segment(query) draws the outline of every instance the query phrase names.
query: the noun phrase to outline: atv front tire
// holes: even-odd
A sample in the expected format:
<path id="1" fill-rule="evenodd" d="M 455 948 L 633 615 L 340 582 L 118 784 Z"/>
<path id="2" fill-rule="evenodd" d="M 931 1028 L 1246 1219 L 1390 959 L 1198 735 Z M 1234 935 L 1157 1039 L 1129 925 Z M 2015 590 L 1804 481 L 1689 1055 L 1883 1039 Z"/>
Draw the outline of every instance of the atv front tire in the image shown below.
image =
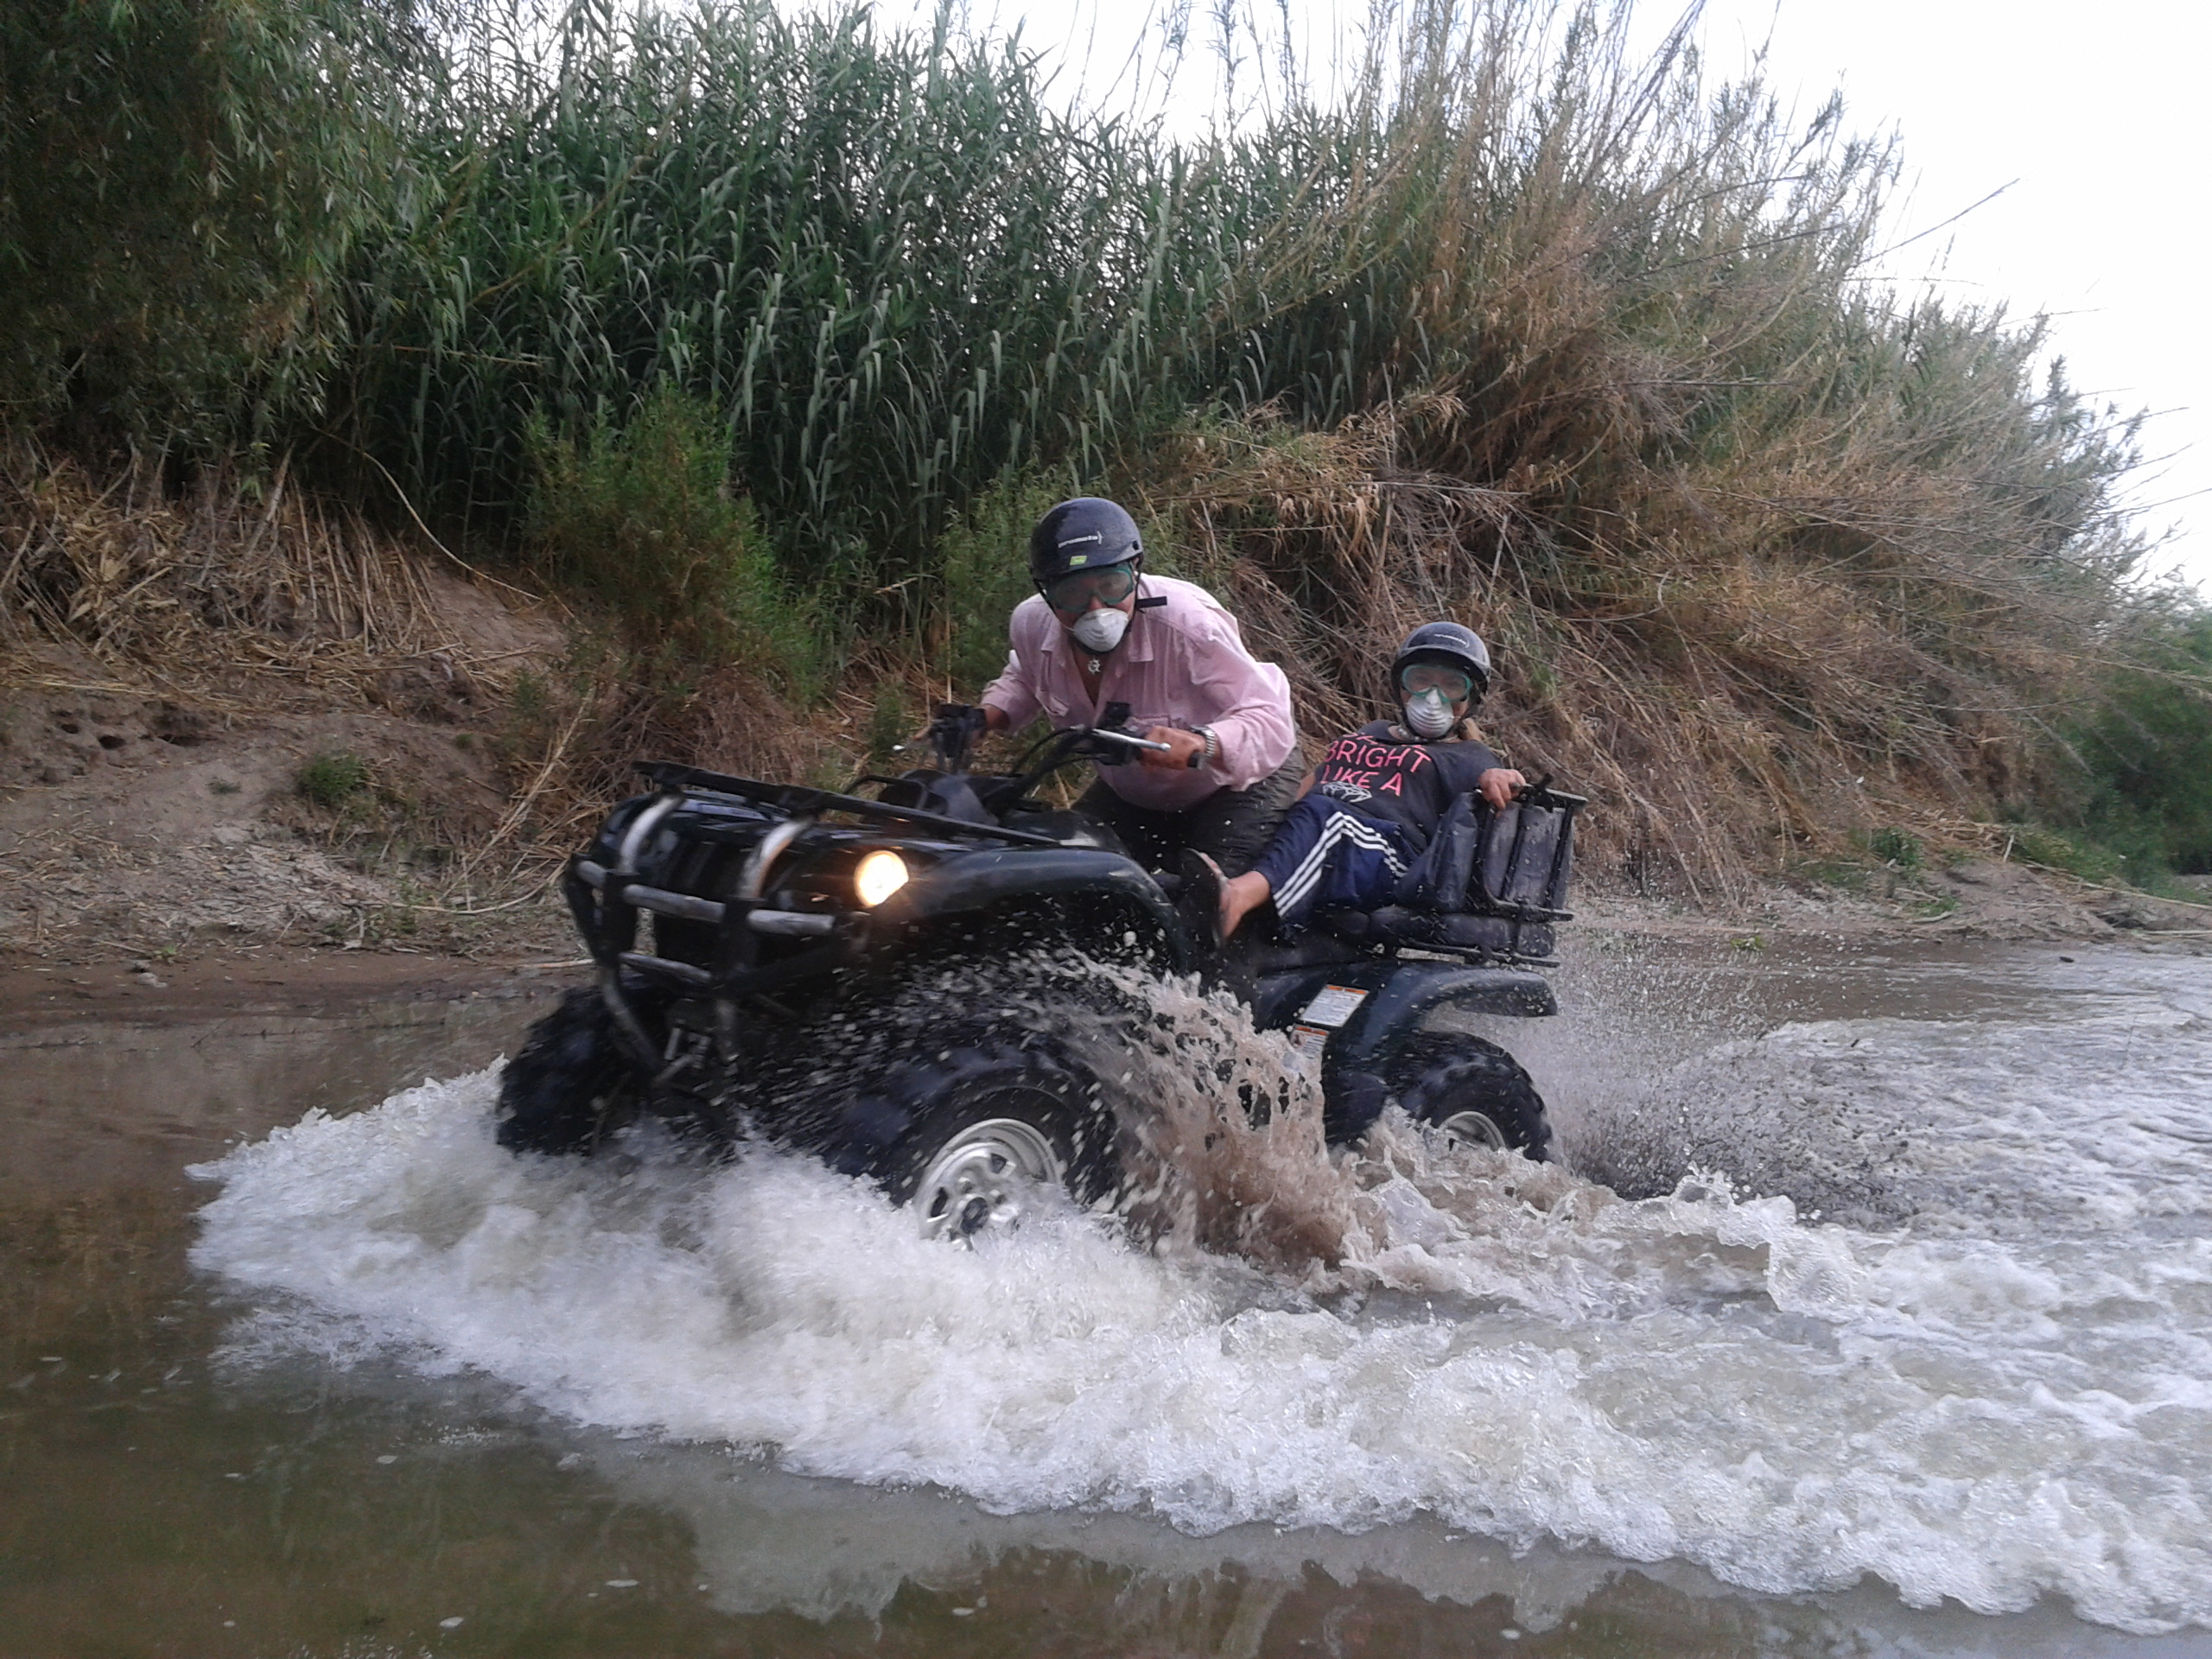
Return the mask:
<path id="1" fill-rule="evenodd" d="M 909 1128 L 868 1164 L 894 1200 L 911 1207 L 926 1236 L 964 1239 L 1010 1231 L 1055 1187 L 1081 1206 L 1093 1204 L 1119 1185 L 1116 1121 L 1090 1072 L 1050 1039 L 1030 1034 L 986 1031 L 963 1034 L 946 1046 L 900 1061 L 873 1080 L 852 1121 L 883 1120 L 870 1104 L 901 1107 Z"/>
<path id="2" fill-rule="evenodd" d="M 501 1076 L 496 1131 L 498 1144 L 510 1151 L 564 1154 L 588 1154 L 615 1130 L 636 1116 L 645 1093 L 598 988 L 571 989 L 555 1009 L 534 1025 Z"/>
<path id="3" fill-rule="evenodd" d="M 1535 1162 L 1551 1159 L 1552 1136 L 1545 1106 L 1527 1072 L 1503 1048 L 1478 1039 L 1430 1033 L 1409 1041 L 1391 1070 L 1392 1090 L 1410 1117 L 1440 1130 L 1447 1144 L 1465 1144 L 1517 1152 Z"/>

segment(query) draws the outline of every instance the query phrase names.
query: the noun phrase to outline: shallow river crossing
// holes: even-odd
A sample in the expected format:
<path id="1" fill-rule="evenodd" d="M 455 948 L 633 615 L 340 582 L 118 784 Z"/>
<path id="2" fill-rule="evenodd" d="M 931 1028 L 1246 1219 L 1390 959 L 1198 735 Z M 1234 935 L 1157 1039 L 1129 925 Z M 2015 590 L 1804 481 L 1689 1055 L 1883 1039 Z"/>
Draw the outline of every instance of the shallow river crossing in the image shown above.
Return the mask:
<path id="1" fill-rule="evenodd" d="M 1296 1241 L 1239 1255 L 1199 1228 L 1140 1250 L 1090 1217 L 1059 1214 L 980 1250 L 926 1242 L 870 1192 L 776 1154 L 703 1167 L 651 1144 L 587 1166 L 511 1159 L 491 1145 L 492 1063 L 543 999 L 360 1006 L 315 1018 L 171 1026 L 41 1024 L 1 1039 L 0 1655 L 853 1654 L 2212 1655 L 2212 960 L 2107 946 L 1835 946 L 1751 951 L 1586 940 L 1553 1022 L 1477 1022 L 1522 1058 L 1552 1105 L 1567 1166 L 1548 1173 L 1383 1130 L 1360 1157 L 1290 1166 L 1261 1135 L 1247 1144 Z M 1217 1030 L 1249 1068 L 1276 1063 L 1268 1044 Z M 1194 1027 L 1221 1017 L 1185 995 L 1166 1012 Z"/>

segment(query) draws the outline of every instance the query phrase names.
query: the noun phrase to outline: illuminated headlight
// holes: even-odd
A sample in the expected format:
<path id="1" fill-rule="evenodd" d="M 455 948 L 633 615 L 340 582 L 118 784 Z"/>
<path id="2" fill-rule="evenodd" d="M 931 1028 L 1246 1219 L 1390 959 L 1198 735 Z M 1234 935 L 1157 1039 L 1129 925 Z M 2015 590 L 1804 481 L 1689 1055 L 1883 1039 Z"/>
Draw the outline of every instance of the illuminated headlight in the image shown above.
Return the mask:
<path id="1" fill-rule="evenodd" d="M 899 854 L 884 849 L 868 853 L 860 861 L 854 875 L 855 896 L 862 907 L 875 908 L 906 883 L 911 874 L 906 862 Z"/>

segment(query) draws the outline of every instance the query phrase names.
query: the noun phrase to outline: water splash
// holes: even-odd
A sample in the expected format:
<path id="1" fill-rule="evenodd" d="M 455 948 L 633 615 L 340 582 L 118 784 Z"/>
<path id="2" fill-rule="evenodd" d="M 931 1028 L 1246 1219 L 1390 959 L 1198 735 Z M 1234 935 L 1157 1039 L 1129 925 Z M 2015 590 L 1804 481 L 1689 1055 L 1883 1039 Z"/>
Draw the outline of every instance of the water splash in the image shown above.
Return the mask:
<path id="1" fill-rule="evenodd" d="M 1128 1055 L 1129 1089 L 1157 1107 L 1139 1134 L 1155 1160 L 1136 1229 L 1067 1209 L 975 1250 L 926 1242 L 870 1187 L 767 1150 L 706 1163 L 648 1134 L 593 1164 L 509 1158 L 491 1141 L 492 1073 L 424 1086 L 344 1120 L 316 1116 L 221 1160 L 195 1260 L 260 1293 L 232 1359 L 305 1345 L 332 1358 L 399 1351 L 426 1369 L 475 1366 L 582 1423 L 752 1449 L 799 1473 L 964 1491 L 994 1511 L 1133 1510 L 1201 1533 L 1250 1521 L 1357 1530 L 1425 1514 L 1524 1549 L 1547 1538 L 1642 1561 L 1678 1558 L 1762 1592 L 1815 1591 L 1879 1575 L 1916 1606 L 1946 1597 L 1993 1611 L 2062 1593 L 2086 1616 L 2139 1631 L 2212 1622 L 2212 1243 L 2191 1231 L 1967 1230 L 1955 1147 L 1989 1116 L 1976 1084 L 2007 1041 L 1985 1030 L 1972 1046 L 1871 1021 L 1707 1057 L 1713 1093 L 1748 1100 L 1803 1071 L 1792 1044 L 1915 1065 L 1925 1156 L 1902 1178 L 1925 1228 L 1815 1224 L 1786 1193 L 1750 1194 L 1716 1173 L 1634 1202 L 1563 1169 L 1439 1146 L 1403 1118 L 1385 1119 L 1357 1154 L 1319 1150 L 1317 1104 L 1272 1039 L 1188 987 L 1159 995 Z M 2138 1056 L 2128 1135 L 2061 1123 L 2062 1093 L 2038 1096 L 2046 1137 L 2117 1147 L 2086 1179 L 2054 1168 L 2036 1201 L 2205 1183 L 2174 1100 L 2205 1058 L 2202 1035 L 2177 1022 Z M 1245 1109 L 1253 1087 L 1271 1102 L 1264 1124 Z"/>

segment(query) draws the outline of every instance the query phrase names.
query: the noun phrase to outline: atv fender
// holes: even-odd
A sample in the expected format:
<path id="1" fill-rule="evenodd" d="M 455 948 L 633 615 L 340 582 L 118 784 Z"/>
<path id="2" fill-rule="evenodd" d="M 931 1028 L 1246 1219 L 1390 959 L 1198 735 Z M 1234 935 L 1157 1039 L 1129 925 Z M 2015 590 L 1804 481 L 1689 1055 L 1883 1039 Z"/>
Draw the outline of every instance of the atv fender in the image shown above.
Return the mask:
<path id="1" fill-rule="evenodd" d="M 1551 984 L 1535 972 L 1517 969 L 1420 963 L 1400 958 L 1390 974 L 1363 1002 L 1331 1046 L 1344 1063 L 1369 1066 L 1418 1029 L 1425 1016 L 1441 1007 L 1507 1017 L 1546 1017 L 1558 1012 Z"/>
<path id="2" fill-rule="evenodd" d="M 988 924 L 1001 915 L 1025 933 L 1020 919 L 1048 908 L 1061 908 L 1082 935 L 1094 931 L 1101 949 L 1120 947 L 1123 933 L 1135 931 L 1141 945 L 1161 949 L 1170 971 L 1186 973 L 1193 968 L 1191 944 L 1166 895 L 1140 866 L 1124 855 L 1099 849 L 1072 847 L 1055 849 L 991 849 L 967 852 L 921 870 L 874 912 L 879 928 L 903 928 L 963 920 Z"/>
<path id="3" fill-rule="evenodd" d="M 1380 1115 L 1392 1096 L 1385 1079 L 1392 1062 L 1432 1011 L 1445 1007 L 1506 1017 L 1543 1017 L 1557 1013 L 1556 1001 L 1548 982 L 1527 969 L 1428 963 L 1396 957 L 1345 964 L 1335 969 L 1308 970 L 1277 1016 L 1285 1024 L 1294 1022 L 1301 1007 L 1325 986 L 1333 985 L 1368 992 L 1343 1026 L 1330 1035 L 1324 1051 L 1325 1128 L 1332 1142 L 1356 1138 Z"/>

